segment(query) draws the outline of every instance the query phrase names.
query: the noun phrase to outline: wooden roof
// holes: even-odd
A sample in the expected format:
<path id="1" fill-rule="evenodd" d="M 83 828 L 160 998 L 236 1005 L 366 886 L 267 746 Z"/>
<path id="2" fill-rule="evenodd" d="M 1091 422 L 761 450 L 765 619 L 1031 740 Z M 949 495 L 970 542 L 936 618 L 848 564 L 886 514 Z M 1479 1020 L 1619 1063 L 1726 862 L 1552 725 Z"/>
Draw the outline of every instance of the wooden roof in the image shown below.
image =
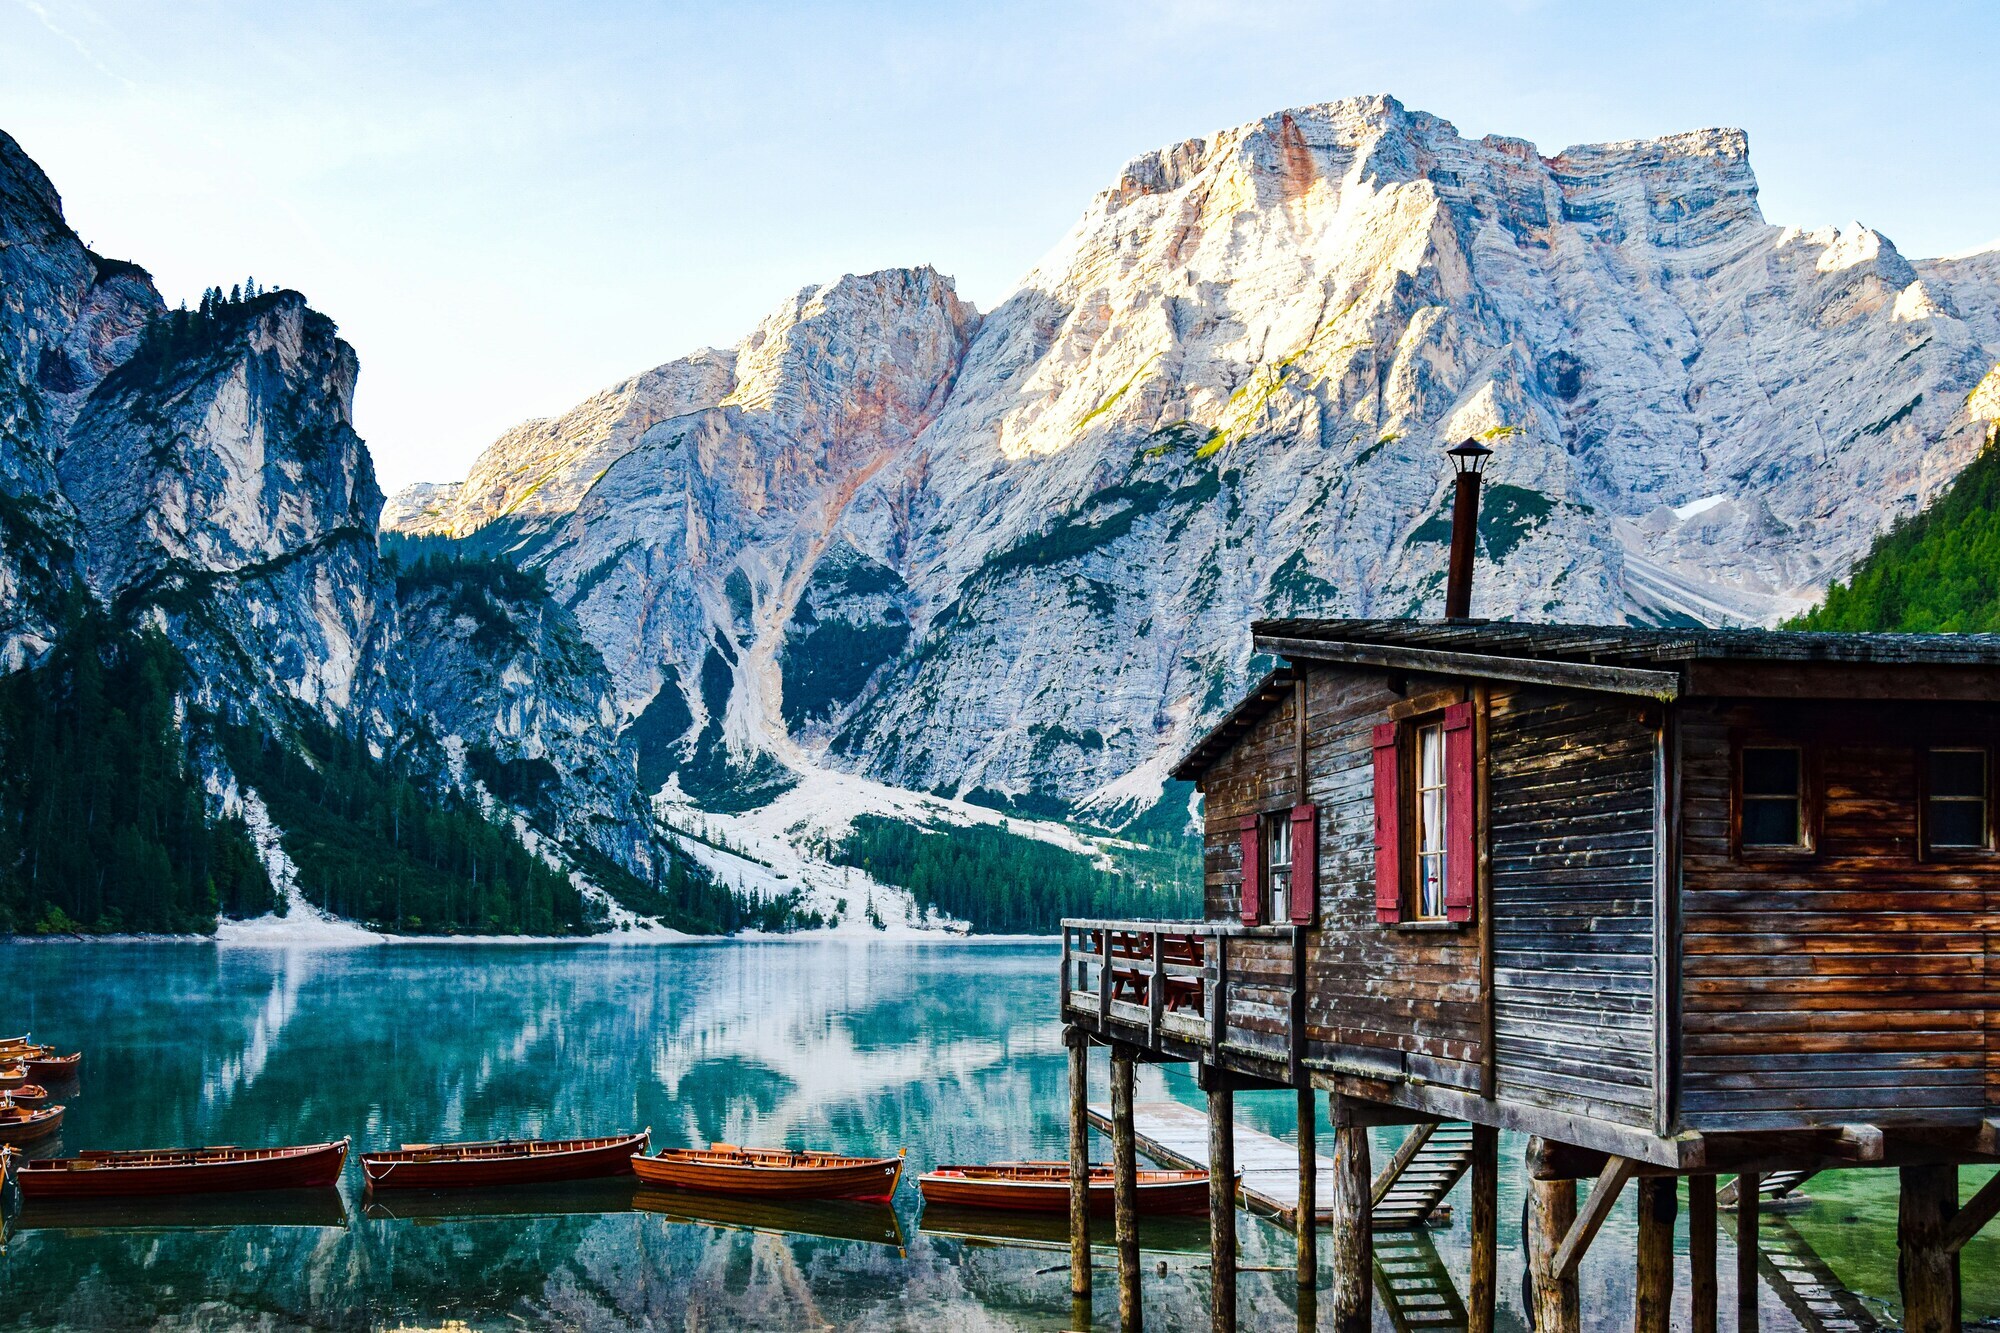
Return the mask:
<path id="1" fill-rule="evenodd" d="M 1265 639 L 1291 639 L 1365 644 L 1475 653 L 1489 656 L 1637 666 L 1678 663 L 1701 659 L 1813 662 L 1941 664 L 2000 666 L 2000 634 L 1835 633 L 1750 629 L 1663 629 L 1507 622 L 1458 622 L 1366 619 L 1346 620 L 1292 619 L 1255 621 L 1251 629 L 1261 650 Z"/>
<path id="2" fill-rule="evenodd" d="M 1844 664 L 1863 666 L 2000 667 L 2000 634 L 1942 634 L 1836 633 L 1749 629 L 1667 629 L 1509 622 L 1360 619 L 1285 619 L 1252 623 L 1255 650 L 1296 661 L 1333 661 L 1387 669 L 1527 681 L 1670 700 L 1682 694 L 1686 667 L 1697 662 Z M 1283 668 L 1264 679 L 1174 767 L 1173 777 L 1190 781 L 1261 718 L 1293 676 Z"/>

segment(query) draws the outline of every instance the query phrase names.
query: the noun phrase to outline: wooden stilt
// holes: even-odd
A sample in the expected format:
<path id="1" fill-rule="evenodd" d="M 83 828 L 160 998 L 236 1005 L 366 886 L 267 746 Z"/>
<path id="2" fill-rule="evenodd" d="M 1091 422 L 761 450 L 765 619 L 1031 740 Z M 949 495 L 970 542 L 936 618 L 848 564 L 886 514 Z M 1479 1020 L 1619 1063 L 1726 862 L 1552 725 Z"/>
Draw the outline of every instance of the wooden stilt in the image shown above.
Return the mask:
<path id="1" fill-rule="evenodd" d="M 1471 1249 L 1468 1301 L 1468 1333 L 1493 1333 L 1497 1288 L 1498 1130 L 1490 1126 L 1477 1126 L 1473 1126 L 1469 1224 Z"/>
<path id="2" fill-rule="evenodd" d="M 1689 1221 L 1690 1301 L 1692 1333 L 1718 1333 L 1717 1226 L 1717 1182 L 1713 1174 L 1688 1177 Z"/>
<path id="3" fill-rule="evenodd" d="M 1334 1330 L 1338 1333 L 1371 1333 L 1373 1322 L 1372 1176 L 1367 1126 L 1354 1124 L 1346 1109 L 1346 1099 L 1336 1094 L 1331 1099 L 1334 1133 L 1332 1218 Z"/>
<path id="4" fill-rule="evenodd" d="M 1072 1025 L 1065 1029 L 1064 1039 L 1068 1050 L 1069 1094 L 1069 1150 L 1070 1174 L 1069 1225 L 1071 1251 L 1071 1291 L 1073 1303 L 1088 1311 L 1092 1296 L 1090 1222 L 1088 1190 L 1090 1159 L 1090 1125 L 1088 1117 L 1088 1034 Z"/>
<path id="5" fill-rule="evenodd" d="M 1902 1166 L 1898 1237 L 1900 1287 L 1903 1301 L 1905 1333 L 1959 1333 L 1961 1325 L 1959 1257 L 1946 1245 L 1946 1236 L 1958 1207 L 1958 1169 L 1956 1165 Z"/>
<path id="6" fill-rule="evenodd" d="M 1758 1260 L 1761 1193 L 1761 1177 L 1755 1172 L 1743 1172 L 1736 1179 L 1737 1201 L 1737 1327 L 1740 1333 L 1756 1333 L 1759 1326 L 1758 1297 Z"/>
<path id="7" fill-rule="evenodd" d="M 1538 1333 L 1580 1333 L 1579 1283 L 1574 1270 L 1560 1276 L 1557 1271 L 1557 1256 L 1578 1215 L 1575 1180 L 1535 1180 L 1535 1165 L 1549 1155 L 1550 1145 L 1540 1138 L 1531 1138 L 1528 1149 L 1530 1170 L 1527 1244 L 1531 1279 L 1532 1325 Z"/>
<path id="8" fill-rule="evenodd" d="M 1668 1333 L 1674 1285 L 1673 1240 L 1678 1203 L 1678 1180 L 1670 1176 L 1642 1178 L 1638 1183 L 1638 1208 L 1639 1216 L 1634 1311 L 1634 1333 Z"/>
<path id="9" fill-rule="evenodd" d="M 1210 1264 L 1211 1272 L 1211 1327 L 1214 1333 L 1234 1333 L 1237 1326 L 1237 1268 L 1233 1093 L 1219 1075 L 1212 1075 L 1208 1092 Z"/>
<path id="10" fill-rule="evenodd" d="M 1137 1227 L 1136 1155 L 1134 1117 L 1134 1059 L 1124 1047 L 1112 1046 L 1110 1089 L 1111 1099 L 1114 1199 L 1114 1227 L 1118 1263 L 1119 1289 L 1118 1298 L 1120 1327 L 1123 1333 L 1140 1333 L 1144 1325 L 1140 1288 L 1140 1260 Z"/>
<path id="11" fill-rule="evenodd" d="M 1317 1241 L 1317 1188 L 1318 1168 L 1316 1142 L 1317 1095 L 1309 1084 L 1297 1089 L 1298 1151 L 1299 1186 L 1295 1223 L 1297 1254 L 1297 1282 L 1301 1292 L 1316 1287 L 1318 1270 Z"/>

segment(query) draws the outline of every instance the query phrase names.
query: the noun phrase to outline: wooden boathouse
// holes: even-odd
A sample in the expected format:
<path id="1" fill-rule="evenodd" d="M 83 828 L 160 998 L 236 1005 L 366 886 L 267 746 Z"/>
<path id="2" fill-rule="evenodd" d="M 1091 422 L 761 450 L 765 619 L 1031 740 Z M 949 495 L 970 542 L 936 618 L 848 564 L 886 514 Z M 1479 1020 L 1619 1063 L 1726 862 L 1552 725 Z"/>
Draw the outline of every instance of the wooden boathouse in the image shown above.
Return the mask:
<path id="1" fill-rule="evenodd" d="M 1208 1099 L 1214 1328 L 1235 1327 L 1234 1091 L 1292 1088 L 1300 1100 L 1296 1218 L 1302 1295 L 1317 1283 L 1315 1215 L 1330 1208 L 1333 1327 L 1351 1333 L 1373 1327 L 1370 1126 L 1461 1135 L 1471 1176 L 1469 1328 L 1493 1329 L 1498 1130 L 1528 1134 L 1530 1290 L 1540 1333 L 1578 1329 L 1578 1263 L 1628 1183 L 1639 1195 L 1634 1327 L 1665 1331 L 1675 1282 L 1672 1234 L 1685 1177 L 1692 1239 L 1685 1283 L 1698 1333 L 1717 1329 L 1717 1177 L 1737 1176 L 1741 1329 L 1754 1329 L 1759 1183 L 1835 1166 L 1900 1172 L 1899 1274 L 1910 1333 L 1958 1329 L 1958 1249 L 2000 1210 L 2000 1176 L 1960 1207 L 1959 1166 L 2000 1161 L 2000 850 L 1993 785 L 2000 740 L 2000 637 L 1638 629 L 1459 620 L 1283 620 L 1253 626 L 1255 649 L 1280 663 L 1177 767 L 1205 796 L 1205 917 L 1191 922 L 1065 921 L 1060 1007 L 1071 1055 L 1073 1167 L 1088 1153 L 1085 1054 L 1109 1047 L 1123 1321 L 1137 1326 L 1139 1272 L 1131 1228 L 1134 1062 L 1194 1062 Z M 1322 1198 L 1313 1127 L 1318 1095 L 1330 1097 L 1330 1198 Z M 1088 1297 L 1088 1215 L 1077 1213 L 1072 1289 Z"/>

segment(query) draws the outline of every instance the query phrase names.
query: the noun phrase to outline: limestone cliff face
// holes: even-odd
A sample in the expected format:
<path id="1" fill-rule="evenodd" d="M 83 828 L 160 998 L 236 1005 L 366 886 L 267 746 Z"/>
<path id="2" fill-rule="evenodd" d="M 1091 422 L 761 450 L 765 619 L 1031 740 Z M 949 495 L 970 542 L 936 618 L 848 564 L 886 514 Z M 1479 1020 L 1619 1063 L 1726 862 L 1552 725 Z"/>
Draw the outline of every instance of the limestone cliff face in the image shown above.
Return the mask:
<path id="1" fill-rule="evenodd" d="M 201 321 L 176 346 L 143 347 L 100 384 L 78 412 L 57 469 L 63 488 L 81 515 L 84 573 L 101 600 L 158 618 L 190 659 L 204 705 L 276 713 L 296 706 L 335 726 L 359 724 L 377 736 L 393 731 L 402 713 L 389 674 L 395 631 L 394 591 L 375 554 L 374 525 L 382 504 L 368 455 L 351 424 L 351 399 L 358 367 L 354 353 L 297 293 L 277 292 Z"/>
<path id="2" fill-rule="evenodd" d="M 141 329 L 162 304 L 143 270 L 92 255 L 65 225 L 55 188 L 12 138 L 0 132 L 0 670 L 13 670 L 40 657 L 52 641 L 57 604 L 76 571 L 76 514 L 57 481 L 55 465 L 75 413 L 102 377 L 128 355 Z"/>
<path id="3" fill-rule="evenodd" d="M 1762 219 L 1743 133 L 1717 129 L 1543 155 L 1518 139 L 1463 140 L 1447 122 L 1375 96 L 1298 109 L 1135 159 L 1001 307 L 978 319 L 929 271 L 870 275 L 802 293 L 731 353 L 705 352 L 619 386 L 557 421 L 530 423 L 496 442 L 464 483 L 411 495 L 391 526 L 497 546 L 542 569 L 608 661 L 648 779 L 701 777 L 707 755 L 849 766 L 907 787 L 1047 796 L 1109 813 L 1141 809 L 1157 795 L 1167 758 L 1216 715 L 1251 671 L 1246 623 L 1258 614 L 1435 614 L 1445 555 L 1443 446 L 1471 434 L 1493 440 L 1475 613 L 1600 621 L 1768 623 L 1806 604 L 1894 518 L 1920 507 L 1969 460 L 1987 430 L 1976 387 L 2000 358 L 2000 262 L 1991 254 L 1912 263 L 1873 230 L 1775 227 Z"/>

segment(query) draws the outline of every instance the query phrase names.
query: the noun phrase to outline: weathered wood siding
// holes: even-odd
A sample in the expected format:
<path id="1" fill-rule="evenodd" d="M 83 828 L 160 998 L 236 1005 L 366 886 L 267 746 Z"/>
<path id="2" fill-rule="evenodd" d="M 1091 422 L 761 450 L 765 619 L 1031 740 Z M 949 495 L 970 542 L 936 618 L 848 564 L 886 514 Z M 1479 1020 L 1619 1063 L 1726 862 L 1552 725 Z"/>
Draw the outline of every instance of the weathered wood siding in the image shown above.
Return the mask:
<path id="1" fill-rule="evenodd" d="M 1482 1088 L 1485 1036 L 1479 932 L 1476 926 L 1412 929 L 1378 923 L 1375 913 L 1372 726 L 1389 718 L 1391 708 L 1428 696 L 1437 704 L 1465 697 L 1456 683 L 1411 676 L 1402 693 L 1391 692 L 1381 672 L 1317 668 L 1307 676 L 1307 794 L 1319 810 L 1320 929 L 1309 952 L 1308 1041 L 1312 1055 L 1470 1090 Z"/>
<path id="2" fill-rule="evenodd" d="M 1296 729 L 1292 687 L 1287 684 L 1283 698 L 1205 773 L 1202 783 L 1204 816 L 1204 897 L 1206 918 L 1212 921 L 1241 921 L 1241 857 L 1237 826 L 1242 816 L 1290 807 L 1297 799 Z"/>
<path id="3" fill-rule="evenodd" d="M 1651 1126 L 1655 1113 L 1654 909 L 1657 727 L 1634 701 L 1608 696 L 1501 686 L 1492 693 L 1488 724 L 1490 894 L 1494 937 L 1494 1033 L 1497 1093 L 1503 1099 L 1638 1126 Z"/>
<path id="4" fill-rule="evenodd" d="M 1692 704 L 1683 710 L 1683 1012 L 1681 1112 L 1688 1126 L 1712 1130 L 1774 1128 L 1817 1123 L 1971 1119 L 2000 1101 L 1999 967 L 1992 965 L 2000 940 L 2000 864 L 1990 857 L 1928 863 L 1918 856 L 1919 746 L 1991 742 L 2000 713 L 1989 705 L 1788 703 Z M 1732 855 L 1732 733 L 1805 743 L 1824 807 L 1816 854 L 1792 858 Z"/>

